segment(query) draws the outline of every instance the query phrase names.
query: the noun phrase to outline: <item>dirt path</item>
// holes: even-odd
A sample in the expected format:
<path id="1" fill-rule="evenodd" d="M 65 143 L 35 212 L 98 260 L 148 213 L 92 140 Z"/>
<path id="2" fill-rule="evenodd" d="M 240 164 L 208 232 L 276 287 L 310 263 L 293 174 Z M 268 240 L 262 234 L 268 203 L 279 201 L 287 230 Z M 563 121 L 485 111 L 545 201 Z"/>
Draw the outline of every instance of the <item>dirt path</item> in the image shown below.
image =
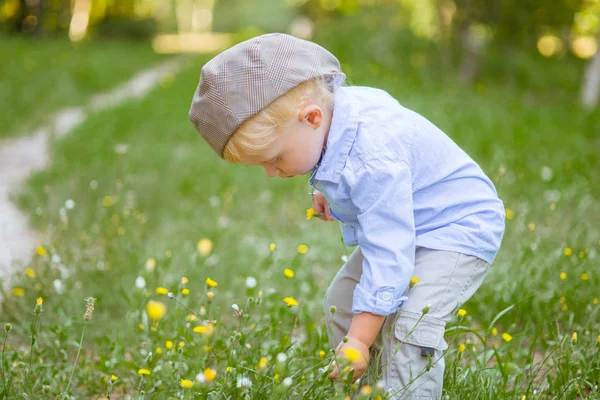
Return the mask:
<path id="1" fill-rule="evenodd" d="M 43 239 L 41 234 L 31 229 L 28 224 L 28 216 L 22 213 L 11 201 L 10 196 L 17 191 L 32 173 L 47 166 L 50 162 L 49 147 L 49 139 L 63 136 L 85 121 L 89 114 L 116 106 L 129 99 L 143 97 L 166 76 L 176 73 L 183 66 L 183 59 L 172 59 L 157 66 L 140 72 L 127 81 L 108 92 L 93 96 L 87 105 L 77 108 L 67 108 L 56 113 L 49 124 L 29 134 L 0 141 L 0 279 L 6 287 L 13 272 L 20 269 L 28 263 L 36 247 Z"/>

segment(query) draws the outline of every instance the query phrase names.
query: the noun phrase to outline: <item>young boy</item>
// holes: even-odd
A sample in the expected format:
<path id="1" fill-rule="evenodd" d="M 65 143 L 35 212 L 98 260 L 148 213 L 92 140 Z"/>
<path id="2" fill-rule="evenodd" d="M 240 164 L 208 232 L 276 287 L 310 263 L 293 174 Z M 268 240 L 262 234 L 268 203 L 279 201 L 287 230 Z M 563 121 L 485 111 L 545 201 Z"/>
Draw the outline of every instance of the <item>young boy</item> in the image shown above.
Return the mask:
<path id="1" fill-rule="evenodd" d="M 291 177 L 311 172 L 310 184 L 314 189 L 313 206 L 323 219 L 340 221 L 345 245 L 358 247 L 334 279 L 326 294 L 325 311 L 329 326 L 334 325 L 329 344 L 341 353 L 352 347 L 363 356 L 353 363 L 356 379 L 363 374 L 370 358 L 369 348 L 380 351 L 382 379 L 391 398 L 439 399 L 442 394 L 444 367 L 443 351 L 448 347 L 444 339 L 444 327 L 458 309 L 480 286 L 499 248 L 504 229 L 504 208 L 491 182 L 476 163 L 439 129 L 423 117 L 403 107 L 384 91 L 365 87 L 341 87 L 345 77 L 336 58 L 325 49 L 313 43 L 282 34 L 266 34 L 239 44 L 223 52 L 205 65 L 190 110 L 190 120 L 215 152 L 228 161 L 263 167 L 268 176 Z M 337 378 L 337 368 L 330 377 Z M 335 304 L 336 313 L 329 312 Z"/>

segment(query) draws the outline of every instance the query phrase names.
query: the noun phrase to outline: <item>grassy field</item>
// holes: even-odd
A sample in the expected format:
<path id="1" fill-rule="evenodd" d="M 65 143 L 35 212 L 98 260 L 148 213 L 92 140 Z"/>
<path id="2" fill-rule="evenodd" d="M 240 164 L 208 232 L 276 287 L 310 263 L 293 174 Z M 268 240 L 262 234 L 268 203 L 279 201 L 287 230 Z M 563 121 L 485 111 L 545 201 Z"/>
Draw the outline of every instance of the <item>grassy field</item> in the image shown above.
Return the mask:
<path id="1" fill-rule="evenodd" d="M 98 42 L 91 46 L 87 44 L 74 45 L 67 41 L 43 39 L 39 40 L 0 36 L 0 57 L 3 61 L 0 65 L 0 102 L 2 109 L 0 116 L 0 138 L 26 132 L 42 124 L 51 113 L 68 106 L 83 106 L 90 95 L 108 90 L 118 83 L 129 78 L 137 71 L 156 63 L 161 57 L 152 51 L 151 46 L 134 43 L 112 41 Z"/>
<path id="2" fill-rule="evenodd" d="M 289 180 L 268 179 L 261 169 L 230 166 L 216 159 L 186 118 L 203 59 L 199 59 L 148 97 L 96 115 L 53 146 L 54 165 L 31 178 L 21 197 L 21 205 L 31 213 L 32 223 L 48 234 L 28 269 L 21 272 L 1 306 L 2 321 L 13 324 L 2 351 L 11 396 L 26 393 L 29 398 L 58 398 L 67 391 L 75 398 L 118 398 L 295 399 L 342 399 L 358 389 L 343 382 L 331 383 L 322 369 L 331 361 L 321 301 L 328 284 L 351 250 L 342 246 L 337 224 L 305 219 L 305 210 L 311 205 L 305 176 Z M 600 319 L 598 261 L 600 253 L 599 195 L 600 114 L 580 111 L 575 104 L 577 75 L 582 66 L 568 60 L 551 62 L 529 55 L 516 54 L 473 85 L 461 86 L 426 53 L 410 53 L 390 63 L 350 54 L 343 44 L 322 38 L 344 61 L 353 84 L 386 88 L 404 104 L 431 119 L 478 161 L 494 182 L 507 209 L 507 227 L 502 249 L 481 290 L 463 307 L 468 313 L 447 327 L 448 350 L 445 386 L 446 399 L 553 399 L 600 398 Z M 97 298 L 91 320 L 85 320 L 86 297 Z M 378 387 L 357 396 L 379 398 Z M 35 313 L 36 298 L 43 297 L 42 313 Z M 287 307 L 285 297 L 293 297 L 300 305 Z M 285 277 L 284 269 L 292 269 L 294 277 Z"/>

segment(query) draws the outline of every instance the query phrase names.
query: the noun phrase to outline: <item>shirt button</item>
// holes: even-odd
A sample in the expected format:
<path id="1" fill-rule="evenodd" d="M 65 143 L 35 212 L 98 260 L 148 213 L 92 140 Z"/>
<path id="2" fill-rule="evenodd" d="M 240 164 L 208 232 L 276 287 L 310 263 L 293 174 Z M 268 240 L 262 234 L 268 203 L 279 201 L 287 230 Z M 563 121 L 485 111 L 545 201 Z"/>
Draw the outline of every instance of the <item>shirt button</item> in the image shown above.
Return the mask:
<path id="1" fill-rule="evenodd" d="M 383 293 L 382 298 L 385 301 L 389 301 L 391 298 L 391 294 L 387 292 L 385 293 Z"/>

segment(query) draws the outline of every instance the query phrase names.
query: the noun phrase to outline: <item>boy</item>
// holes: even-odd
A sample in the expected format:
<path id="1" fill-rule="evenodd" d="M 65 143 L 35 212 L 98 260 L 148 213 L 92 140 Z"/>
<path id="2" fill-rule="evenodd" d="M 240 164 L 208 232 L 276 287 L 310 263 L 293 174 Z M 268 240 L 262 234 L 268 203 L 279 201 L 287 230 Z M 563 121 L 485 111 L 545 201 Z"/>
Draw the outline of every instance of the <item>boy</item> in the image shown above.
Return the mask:
<path id="1" fill-rule="evenodd" d="M 313 43 L 282 34 L 267 34 L 241 43 L 223 52 L 205 65 L 190 110 L 190 120 L 217 154 L 231 162 L 262 166 L 269 177 L 288 177 L 311 173 L 310 184 L 314 189 L 313 206 L 323 219 L 340 221 L 345 245 L 358 247 L 334 279 L 326 294 L 325 309 L 329 325 L 335 326 L 330 335 L 330 345 L 342 353 L 351 348 L 358 350 L 362 357 L 353 363 L 355 378 L 361 377 L 368 365 L 370 347 L 381 352 L 383 380 L 386 390 L 392 398 L 440 399 L 442 392 L 444 366 L 443 351 L 448 347 L 444 340 L 444 327 L 454 313 L 479 287 L 499 248 L 504 229 L 504 208 L 493 185 L 476 163 L 447 136 L 425 118 L 403 107 L 384 91 L 363 87 L 341 87 L 345 77 L 336 58 L 325 49 Z M 409 291 L 412 275 L 420 280 Z M 339 374 L 336 368 L 330 376 L 335 379 Z M 329 311 L 335 304 L 336 313 Z"/>

